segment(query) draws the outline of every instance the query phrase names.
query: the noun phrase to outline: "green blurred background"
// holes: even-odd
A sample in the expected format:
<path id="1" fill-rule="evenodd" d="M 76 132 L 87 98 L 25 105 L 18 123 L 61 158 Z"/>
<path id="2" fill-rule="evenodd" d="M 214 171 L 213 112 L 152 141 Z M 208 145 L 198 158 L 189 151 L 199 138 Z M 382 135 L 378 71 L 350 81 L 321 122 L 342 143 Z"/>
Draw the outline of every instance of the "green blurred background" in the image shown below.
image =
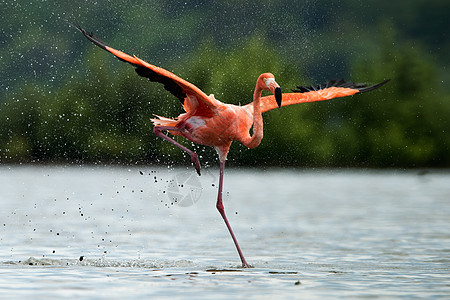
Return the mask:
<path id="1" fill-rule="evenodd" d="M 191 82 L 223 102 L 247 105 L 251 100 L 256 79 L 262 72 L 273 72 L 284 91 L 303 85 L 315 84 L 338 78 L 360 82 L 377 83 L 390 77 L 392 82 L 378 90 L 370 93 L 328 101 L 285 107 L 264 114 L 265 136 L 258 149 L 248 150 L 237 142 L 233 144 L 229 157 L 231 166 L 359 167 L 370 168 L 450 168 L 450 158 L 449 27 L 450 0 L 398 0 L 290 1 L 167 1 L 163 0 L 57 1 L 6 1 L 0 2 L 0 163 L 179 164 L 189 165 L 189 159 L 178 149 L 154 136 L 150 120 L 153 114 L 174 117 L 183 111 L 179 102 L 161 86 L 136 75 L 132 67 L 91 44 L 70 23 L 78 23 L 111 46 L 167 69 Z M 215 165 L 216 156 L 213 149 L 178 139 L 199 153 L 203 165 Z"/>

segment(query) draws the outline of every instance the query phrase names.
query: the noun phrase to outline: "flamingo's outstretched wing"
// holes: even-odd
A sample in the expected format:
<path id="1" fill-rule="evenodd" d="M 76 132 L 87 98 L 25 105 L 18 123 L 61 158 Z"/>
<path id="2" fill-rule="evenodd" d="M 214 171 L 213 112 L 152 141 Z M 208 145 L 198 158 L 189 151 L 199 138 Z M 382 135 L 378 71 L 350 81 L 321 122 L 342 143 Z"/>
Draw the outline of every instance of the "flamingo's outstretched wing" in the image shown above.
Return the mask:
<path id="1" fill-rule="evenodd" d="M 142 60 L 135 56 L 131 56 L 118 50 L 114 49 L 110 47 L 78 25 L 75 27 L 87 38 L 96 45 L 105 50 L 111 53 L 121 60 L 129 63 L 135 67 L 138 75 L 145 77 L 154 82 L 162 83 L 165 89 L 171 93 L 180 100 L 183 105 L 185 101 L 184 101 L 187 97 L 194 96 L 197 100 L 198 104 L 194 105 L 196 110 L 206 110 L 211 111 L 217 104 L 209 98 L 204 92 L 194 85 L 168 71 L 150 64 Z M 193 107 L 192 103 L 190 103 L 190 107 Z"/>
<path id="2" fill-rule="evenodd" d="M 384 81 L 378 84 L 368 86 L 365 84 L 360 84 L 352 82 L 347 82 L 343 79 L 339 80 L 333 80 L 326 83 L 315 86 L 298 86 L 296 90 L 292 90 L 293 93 L 282 93 L 282 106 L 292 105 L 294 104 L 328 100 L 339 97 L 348 96 L 373 90 L 378 88 L 390 81 L 390 79 Z M 261 98 L 261 107 L 262 113 L 278 107 L 274 96 L 272 95 Z"/>

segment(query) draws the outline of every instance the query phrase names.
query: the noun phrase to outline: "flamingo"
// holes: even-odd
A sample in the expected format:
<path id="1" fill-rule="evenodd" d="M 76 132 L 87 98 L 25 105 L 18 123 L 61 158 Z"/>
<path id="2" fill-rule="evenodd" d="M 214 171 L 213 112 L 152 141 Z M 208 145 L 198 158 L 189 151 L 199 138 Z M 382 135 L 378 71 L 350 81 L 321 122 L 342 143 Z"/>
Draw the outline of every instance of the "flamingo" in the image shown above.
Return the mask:
<path id="1" fill-rule="evenodd" d="M 163 84 L 165 89 L 179 99 L 185 111 L 175 119 L 158 116 L 151 120 L 154 125 L 154 131 L 155 135 L 171 143 L 188 154 L 198 174 L 201 174 L 200 162 L 196 153 L 162 132 L 166 131 L 172 135 L 181 136 L 195 143 L 214 147 L 218 155 L 220 164 L 218 193 L 216 207 L 223 219 L 234 243 L 244 268 L 250 267 L 244 256 L 226 215 L 222 199 L 224 170 L 228 152 L 233 141 L 239 141 L 248 148 L 254 148 L 259 145 L 263 137 L 263 124 L 262 113 L 279 107 L 301 103 L 320 101 L 362 93 L 376 89 L 387 83 L 389 79 L 377 84 L 370 86 L 342 80 L 333 80 L 317 86 L 299 86 L 290 93 L 282 93 L 280 87 L 271 73 L 263 73 L 258 77 L 253 95 L 253 102 L 243 106 L 238 106 L 224 103 L 216 99 L 213 94 L 208 96 L 199 88 L 166 70 L 148 63 L 135 56 L 131 56 L 123 52 L 110 47 L 77 24 L 76 27 L 86 38 L 99 47 L 109 52 L 121 60 L 134 66 L 137 74 L 147 78 L 151 81 Z M 271 91 L 272 95 L 261 97 L 263 90 Z M 250 130 L 253 126 L 253 132 L 250 136 Z"/>

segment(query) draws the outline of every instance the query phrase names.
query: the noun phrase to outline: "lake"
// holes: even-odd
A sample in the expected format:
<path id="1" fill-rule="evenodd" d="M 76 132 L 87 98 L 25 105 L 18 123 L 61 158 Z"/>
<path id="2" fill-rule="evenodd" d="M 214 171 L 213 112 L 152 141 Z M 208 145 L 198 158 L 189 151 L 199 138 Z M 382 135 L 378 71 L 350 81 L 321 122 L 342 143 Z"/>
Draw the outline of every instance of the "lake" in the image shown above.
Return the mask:
<path id="1" fill-rule="evenodd" d="M 375 298 L 379 299 L 450 298 L 450 172 L 444 171 L 293 170 L 287 169 L 229 169 L 225 172 L 223 205 L 251 269 L 241 269 L 239 258 L 225 225 L 215 207 L 218 173 L 216 168 L 205 169 L 199 178 L 193 168 L 63 166 L 0 166 L 0 298 L 59 299 L 63 297 L 101 298 L 212 299 L 248 298 L 259 299 L 322 299 Z"/>

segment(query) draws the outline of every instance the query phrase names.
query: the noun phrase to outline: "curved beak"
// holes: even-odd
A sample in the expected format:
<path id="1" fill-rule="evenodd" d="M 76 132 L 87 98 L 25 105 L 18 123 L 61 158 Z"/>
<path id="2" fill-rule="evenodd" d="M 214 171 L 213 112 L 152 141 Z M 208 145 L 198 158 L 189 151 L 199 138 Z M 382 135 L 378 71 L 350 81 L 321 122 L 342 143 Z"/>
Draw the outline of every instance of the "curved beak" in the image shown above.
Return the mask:
<path id="1" fill-rule="evenodd" d="M 274 94 L 278 107 L 281 107 L 282 101 L 282 94 L 281 89 L 277 82 L 273 79 L 270 79 L 266 81 L 266 84 L 269 90 Z"/>
<path id="2" fill-rule="evenodd" d="M 278 107 L 281 107 L 282 101 L 282 94 L 281 89 L 280 87 L 276 87 L 274 93 L 275 97 Z"/>

